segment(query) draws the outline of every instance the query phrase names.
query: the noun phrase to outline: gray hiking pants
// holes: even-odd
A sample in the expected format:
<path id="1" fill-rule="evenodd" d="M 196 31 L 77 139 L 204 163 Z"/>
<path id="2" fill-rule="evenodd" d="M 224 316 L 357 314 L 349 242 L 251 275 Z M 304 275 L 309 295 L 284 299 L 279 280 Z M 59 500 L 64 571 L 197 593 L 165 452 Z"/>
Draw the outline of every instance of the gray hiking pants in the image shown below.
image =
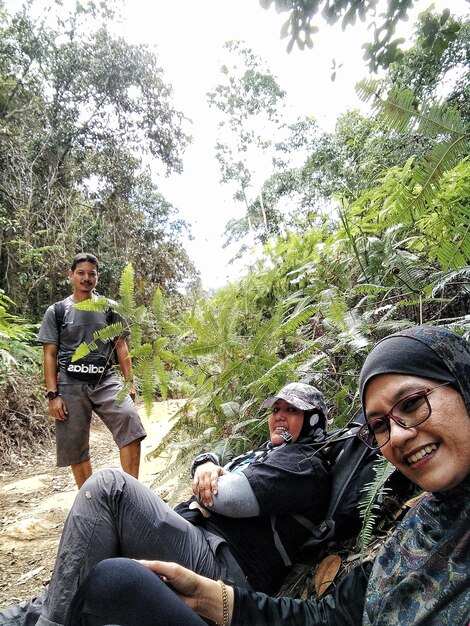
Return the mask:
<path id="1" fill-rule="evenodd" d="M 117 469 L 106 469 L 93 474 L 80 489 L 65 524 L 60 543 L 56 563 L 49 586 L 37 601 L 19 605 L 15 614 L 15 607 L 0 612 L 0 626 L 23 626 L 35 624 L 39 626 L 63 625 L 72 598 L 82 580 L 97 563 L 107 558 L 122 556 L 137 559 L 153 559 L 174 561 L 196 572 L 214 579 L 236 580 L 241 570 L 234 572 L 233 557 L 226 558 L 227 548 L 224 540 L 200 527 L 194 526 L 181 517 L 144 485 L 129 475 Z"/>

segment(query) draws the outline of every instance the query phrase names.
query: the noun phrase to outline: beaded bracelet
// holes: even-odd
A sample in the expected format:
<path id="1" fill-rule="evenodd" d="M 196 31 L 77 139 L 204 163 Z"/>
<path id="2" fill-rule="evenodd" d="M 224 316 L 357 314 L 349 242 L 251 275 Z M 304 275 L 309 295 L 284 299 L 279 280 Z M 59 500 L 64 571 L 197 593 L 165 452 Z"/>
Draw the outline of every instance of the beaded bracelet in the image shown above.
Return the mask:
<path id="1" fill-rule="evenodd" d="M 227 589 L 225 583 L 221 580 L 216 581 L 220 584 L 222 591 L 222 600 L 223 616 L 223 620 L 220 626 L 229 626 L 229 611 L 228 596 Z"/>

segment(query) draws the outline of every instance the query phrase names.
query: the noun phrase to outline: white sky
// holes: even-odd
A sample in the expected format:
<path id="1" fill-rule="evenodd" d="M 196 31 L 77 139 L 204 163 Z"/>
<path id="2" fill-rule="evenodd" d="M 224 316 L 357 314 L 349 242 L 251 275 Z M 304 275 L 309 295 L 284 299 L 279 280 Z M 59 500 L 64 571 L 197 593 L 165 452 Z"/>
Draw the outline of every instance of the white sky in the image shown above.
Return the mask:
<path id="1" fill-rule="evenodd" d="M 191 224 L 194 240 L 185 246 L 201 274 L 204 288 L 218 287 L 237 277 L 238 268 L 226 265 L 234 250 L 222 250 L 222 233 L 229 218 L 241 216 L 241 207 L 233 201 L 231 187 L 219 183 L 220 175 L 214 149 L 217 123 L 213 110 L 208 107 L 205 94 L 219 82 L 220 60 L 223 42 L 231 39 L 243 41 L 264 60 L 287 94 L 288 102 L 296 115 L 312 115 L 325 130 L 333 130 L 338 115 L 351 108 L 364 107 L 355 94 L 354 85 L 368 74 L 360 46 L 373 37 L 361 23 L 343 32 L 339 27 L 332 28 L 319 19 L 320 31 L 314 37 L 314 50 L 299 51 L 295 48 L 289 56 L 285 50 L 287 40 L 280 40 L 280 27 L 287 18 L 286 14 L 277 15 L 273 8 L 267 11 L 261 8 L 257 0 L 126 0 L 128 8 L 124 26 L 126 40 L 135 43 L 156 44 L 159 64 L 165 71 L 165 80 L 174 86 L 174 105 L 193 121 L 192 129 L 193 143 L 186 151 L 184 159 L 184 173 L 157 180 L 161 192 L 179 211 L 180 216 Z M 469 8 L 465 0 L 435 0 L 434 5 L 440 9 L 448 5 L 454 13 L 464 15 Z M 330 81 L 332 58 L 343 64 L 334 83 Z M 428 0 L 418 0 L 412 15 L 417 15 L 432 3 Z M 409 31 L 412 20 L 402 27 Z"/>

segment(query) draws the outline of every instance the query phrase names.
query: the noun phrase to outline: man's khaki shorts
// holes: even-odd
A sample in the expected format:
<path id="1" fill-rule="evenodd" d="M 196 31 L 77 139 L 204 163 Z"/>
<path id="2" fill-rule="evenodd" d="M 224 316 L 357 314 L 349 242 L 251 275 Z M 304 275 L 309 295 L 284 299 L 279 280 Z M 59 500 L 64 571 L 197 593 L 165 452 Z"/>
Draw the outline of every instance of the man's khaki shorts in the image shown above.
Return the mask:
<path id="1" fill-rule="evenodd" d="M 122 402 L 117 403 L 117 397 L 122 385 L 115 374 L 111 374 L 97 384 L 82 383 L 84 384 L 59 383 L 59 392 L 67 408 L 68 416 L 64 422 L 55 419 L 57 455 L 57 466 L 63 467 L 89 460 L 89 437 L 92 412 L 96 413 L 109 429 L 119 449 L 136 440 L 140 440 L 146 437 L 146 433 L 133 401 L 128 395 Z"/>

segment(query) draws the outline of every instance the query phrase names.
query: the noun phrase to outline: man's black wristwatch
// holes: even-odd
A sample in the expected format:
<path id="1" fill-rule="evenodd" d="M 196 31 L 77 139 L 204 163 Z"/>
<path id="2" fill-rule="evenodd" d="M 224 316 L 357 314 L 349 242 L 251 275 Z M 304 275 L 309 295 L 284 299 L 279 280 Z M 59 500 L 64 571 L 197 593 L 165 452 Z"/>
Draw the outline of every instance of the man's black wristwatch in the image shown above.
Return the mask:
<path id="1" fill-rule="evenodd" d="M 59 396 L 59 391 L 57 390 L 53 391 L 47 391 L 47 394 L 46 392 L 45 396 L 48 400 L 52 400 L 58 396 Z"/>
<path id="2" fill-rule="evenodd" d="M 193 461 L 191 465 L 190 472 L 191 470 L 191 476 L 194 477 L 195 471 L 198 466 L 209 461 L 213 462 L 214 464 L 219 465 L 219 461 L 218 457 L 214 454 L 210 453 L 203 453 L 205 454 L 198 455 Z"/>

